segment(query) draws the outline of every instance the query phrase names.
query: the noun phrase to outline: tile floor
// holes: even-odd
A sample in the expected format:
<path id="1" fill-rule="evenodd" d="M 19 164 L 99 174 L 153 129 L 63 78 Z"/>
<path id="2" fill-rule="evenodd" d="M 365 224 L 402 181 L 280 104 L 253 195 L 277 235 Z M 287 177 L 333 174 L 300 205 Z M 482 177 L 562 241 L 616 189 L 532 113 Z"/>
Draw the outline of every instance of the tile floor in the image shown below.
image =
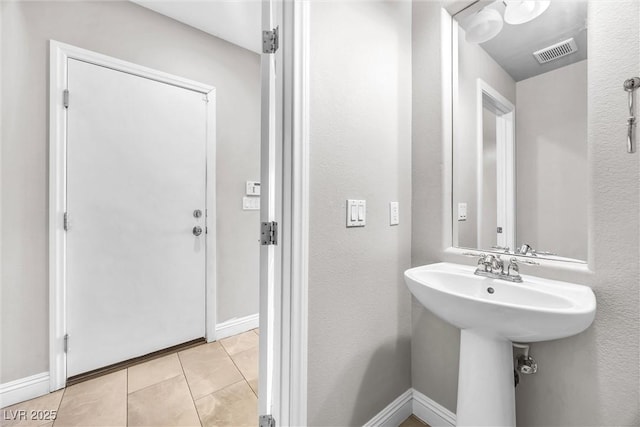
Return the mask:
<path id="1" fill-rule="evenodd" d="M 404 421 L 403 422 L 399 427 L 429 427 L 428 425 L 418 418 L 413 415 L 412 415 Z"/>
<path id="2" fill-rule="evenodd" d="M 172 354 L 66 388 L 42 397 L 8 407 L 0 410 L 0 423 L 1 427 L 26 426 L 44 427 L 83 426 L 205 426 L 255 426 L 257 421 L 258 363 L 258 330 L 253 330 L 209 344 L 205 344 Z M 31 414 L 48 415 L 38 411 L 57 411 L 56 421 L 31 419 Z M 25 417 L 19 416 L 21 410 L 25 411 Z"/>

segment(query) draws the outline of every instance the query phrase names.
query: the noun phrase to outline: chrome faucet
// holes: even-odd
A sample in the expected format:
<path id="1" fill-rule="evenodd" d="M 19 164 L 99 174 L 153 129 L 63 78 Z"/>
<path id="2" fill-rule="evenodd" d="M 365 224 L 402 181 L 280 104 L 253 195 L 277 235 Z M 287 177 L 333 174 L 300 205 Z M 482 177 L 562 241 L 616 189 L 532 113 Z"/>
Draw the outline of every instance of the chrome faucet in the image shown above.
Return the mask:
<path id="1" fill-rule="evenodd" d="M 511 272 L 513 271 L 514 272 L 513 276 L 519 276 L 519 266 L 518 266 L 516 258 L 511 258 L 507 270 L 507 275 L 512 276 Z"/>
<path id="2" fill-rule="evenodd" d="M 536 257 L 539 255 L 558 255 L 556 254 L 551 252 L 545 251 L 538 251 L 536 250 L 528 244 L 523 244 L 516 252 L 516 254 L 521 255 L 527 255 Z"/>
<path id="3" fill-rule="evenodd" d="M 517 253 L 521 255 L 534 255 L 535 251 L 533 249 L 530 245 L 525 243 L 517 250 Z"/>
<path id="4" fill-rule="evenodd" d="M 481 254 L 477 264 L 477 267 L 474 274 L 480 276 L 509 281 L 519 283 L 523 281 L 519 273 L 519 267 L 516 258 L 511 258 L 505 274 L 504 262 L 500 257 L 500 255 L 485 254 Z"/>

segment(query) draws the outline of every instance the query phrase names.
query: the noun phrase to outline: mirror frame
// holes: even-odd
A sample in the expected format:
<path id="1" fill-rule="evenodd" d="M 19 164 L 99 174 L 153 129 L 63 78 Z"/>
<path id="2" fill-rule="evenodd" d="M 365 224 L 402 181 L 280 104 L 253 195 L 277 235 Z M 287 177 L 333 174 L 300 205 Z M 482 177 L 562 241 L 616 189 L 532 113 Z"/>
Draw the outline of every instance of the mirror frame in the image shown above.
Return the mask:
<path id="1" fill-rule="evenodd" d="M 587 230 L 588 243 L 587 254 L 587 260 L 567 259 L 553 259 L 540 256 L 536 257 L 518 254 L 507 254 L 499 250 L 483 250 L 454 246 L 453 238 L 454 234 L 453 223 L 453 156 L 453 99 L 458 95 L 458 83 L 453 81 L 453 75 L 458 73 L 457 64 L 453 60 L 453 43 L 457 41 L 457 30 L 458 24 L 452 16 L 461 11 L 472 13 L 488 4 L 486 0 L 463 0 L 451 2 L 450 6 L 444 5 L 441 10 L 441 95 L 443 164 L 443 201 L 443 227 L 442 231 L 443 253 L 443 260 L 451 262 L 468 263 L 468 257 L 478 257 L 485 253 L 492 253 L 500 255 L 507 255 L 524 264 L 525 272 L 529 265 L 537 266 L 536 273 L 543 272 L 562 278 L 566 274 L 578 275 L 588 281 L 593 277 L 593 271 L 589 267 L 592 262 L 591 235 L 591 224 Z M 588 209 L 593 201 L 589 196 Z"/>

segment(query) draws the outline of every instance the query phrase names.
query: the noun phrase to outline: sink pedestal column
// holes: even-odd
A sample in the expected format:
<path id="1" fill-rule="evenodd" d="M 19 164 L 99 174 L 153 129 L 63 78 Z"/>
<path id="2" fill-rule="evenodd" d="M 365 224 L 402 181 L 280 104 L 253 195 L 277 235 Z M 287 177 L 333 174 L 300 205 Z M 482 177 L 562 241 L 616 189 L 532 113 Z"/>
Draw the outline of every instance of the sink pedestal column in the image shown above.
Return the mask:
<path id="1" fill-rule="evenodd" d="M 457 426 L 515 426 L 515 393 L 513 369 L 512 343 L 507 340 L 484 334 L 478 331 L 466 329 L 461 331 L 461 335 L 456 422 Z"/>

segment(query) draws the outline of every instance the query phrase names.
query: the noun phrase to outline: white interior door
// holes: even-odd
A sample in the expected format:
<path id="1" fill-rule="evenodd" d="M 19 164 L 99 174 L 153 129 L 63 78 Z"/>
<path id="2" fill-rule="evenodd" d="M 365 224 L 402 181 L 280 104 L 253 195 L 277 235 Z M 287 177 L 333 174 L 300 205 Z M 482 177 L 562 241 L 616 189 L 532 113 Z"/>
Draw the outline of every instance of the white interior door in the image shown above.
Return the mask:
<path id="1" fill-rule="evenodd" d="M 69 217 L 69 229 L 67 233 L 66 298 L 68 344 L 67 369 L 68 377 L 205 336 L 206 206 L 206 161 L 207 103 L 202 93 L 73 59 L 68 59 L 68 85 L 70 101 L 67 126 L 67 210 Z M 202 234 L 194 233 L 194 227 L 202 227 Z M 202 216 L 193 215 L 196 210 L 202 211 Z"/>

